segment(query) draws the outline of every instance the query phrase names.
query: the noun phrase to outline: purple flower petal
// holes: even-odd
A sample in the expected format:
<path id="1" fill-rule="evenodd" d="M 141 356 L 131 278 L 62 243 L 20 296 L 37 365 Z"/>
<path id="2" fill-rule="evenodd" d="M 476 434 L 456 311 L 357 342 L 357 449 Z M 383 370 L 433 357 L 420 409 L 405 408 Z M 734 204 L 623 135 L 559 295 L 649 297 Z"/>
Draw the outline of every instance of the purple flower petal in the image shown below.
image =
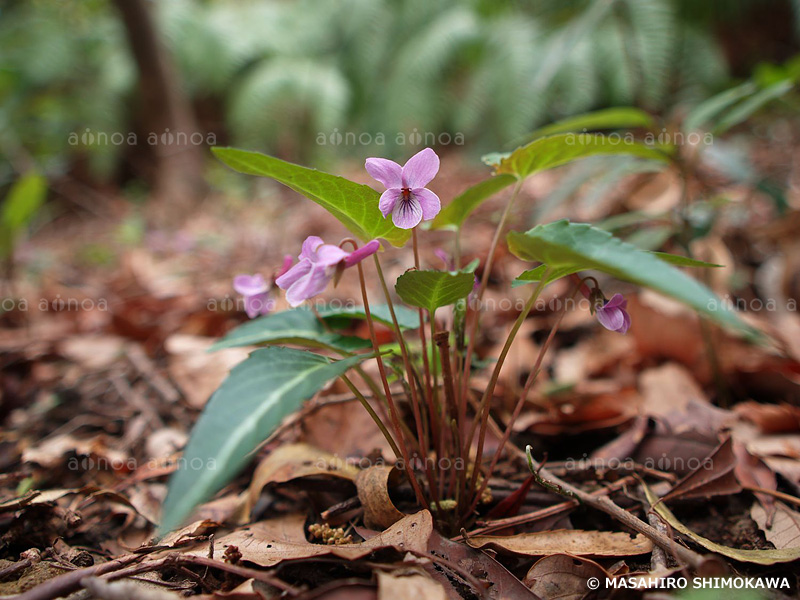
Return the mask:
<path id="1" fill-rule="evenodd" d="M 285 274 L 292 266 L 293 262 L 293 257 L 289 254 L 285 254 L 283 264 L 276 277 L 279 277 Z"/>
<path id="2" fill-rule="evenodd" d="M 269 293 L 263 293 L 245 297 L 244 307 L 245 311 L 249 318 L 254 318 L 260 315 L 264 315 L 270 312 L 274 303 L 269 297 Z"/>
<path id="3" fill-rule="evenodd" d="M 309 273 L 296 281 L 286 292 L 286 298 L 291 307 L 298 307 L 304 301 L 317 295 L 323 291 L 333 276 L 333 272 L 323 267 L 313 267 Z"/>
<path id="4" fill-rule="evenodd" d="M 624 324 L 623 312 L 616 308 L 601 307 L 597 311 L 596 315 L 599 322 L 606 328 L 612 331 L 618 331 Z"/>
<path id="5" fill-rule="evenodd" d="M 627 301 L 622 294 L 616 293 L 612 297 L 604 306 L 606 308 L 619 308 L 624 309 L 627 305 Z"/>
<path id="6" fill-rule="evenodd" d="M 345 267 L 350 267 L 378 251 L 380 247 L 380 242 L 377 240 L 372 240 L 360 248 L 352 252 L 345 260 Z"/>
<path id="7" fill-rule="evenodd" d="M 394 210 L 394 209 L 398 201 L 402 196 L 402 191 L 398 188 L 391 189 L 388 189 L 381 195 L 379 203 L 379 208 L 385 218 Z"/>
<path id="8" fill-rule="evenodd" d="M 233 281 L 233 287 L 236 292 L 244 296 L 251 296 L 269 291 L 269 287 L 261 274 L 252 275 L 242 274 L 235 277 Z"/>
<path id="9" fill-rule="evenodd" d="M 312 263 L 306 259 L 287 270 L 287 272 L 275 279 L 275 284 L 280 288 L 286 290 L 301 278 L 307 275 L 312 270 Z"/>
<path id="10" fill-rule="evenodd" d="M 626 311 L 622 311 L 623 317 L 623 324 L 617 331 L 625 335 L 629 329 L 631 324 L 631 320 L 630 316 Z"/>
<path id="11" fill-rule="evenodd" d="M 323 240 L 317 236 L 310 236 L 303 242 L 299 260 L 303 259 L 314 260 L 315 252 L 319 246 L 324 244 Z"/>
<path id="12" fill-rule="evenodd" d="M 408 200 L 403 199 L 396 204 L 392 214 L 393 221 L 396 226 L 403 229 L 411 229 L 417 226 L 422 221 L 422 208 L 418 200 L 412 194 Z"/>
<path id="13" fill-rule="evenodd" d="M 435 248 L 434 253 L 439 259 L 443 261 L 446 270 L 453 271 L 455 267 L 453 259 L 448 255 L 446 251 L 441 248 Z"/>
<path id="14" fill-rule="evenodd" d="M 391 160 L 380 158 L 368 158 L 365 163 L 365 167 L 368 173 L 387 188 L 403 188 L 402 181 L 403 168 L 398 164 Z"/>
<path id="15" fill-rule="evenodd" d="M 410 158 L 406 163 L 402 169 L 402 175 L 403 185 L 399 187 L 405 187 L 414 189 L 419 188 L 424 188 L 436 175 L 439 169 L 440 161 L 436 153 L 430 148 L 425 148 Z"/>
<path id="16" fill-rule="evenodd" d="M 333 266 L 346 259 L 349 253 L 337 246 L 329 244 L 323 244 L 316 250 L 316 259 L 312 262 L 323 267 Z"/>
<path id="17" fill-rule="evenodd" d="M 441 204 L 437 195 L 431 191 L 425 188 L 416 188 L 411 191 L 421 206 L 422 210 L 422 218 L 426 220 L 434 219 L 441 209 Z"/>

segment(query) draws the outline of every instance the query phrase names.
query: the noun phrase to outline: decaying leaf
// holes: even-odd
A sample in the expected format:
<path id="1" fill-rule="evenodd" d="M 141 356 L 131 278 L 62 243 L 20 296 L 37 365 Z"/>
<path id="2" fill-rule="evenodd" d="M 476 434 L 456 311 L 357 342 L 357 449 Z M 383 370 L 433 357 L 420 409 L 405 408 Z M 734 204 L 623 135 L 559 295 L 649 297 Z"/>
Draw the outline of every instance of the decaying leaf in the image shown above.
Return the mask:
<path id="1" fill-rule="evenodd" d="M 587 583 L 590 578 L 597 578 L 602 582 L 611 575 L 598 564 L 588 559 L 562 553 L 544 557 L 536 562 L 528 572 L 523 581 L 531 590 L 542 598 L 564 600 L 582 600 L 596 594 Z"/>
<path id="2" fill-rule="evenodd" d="M 670 492 L 663 497 L 662 501 L 676 499 L 707 498 L 712 496 L 734 494 L 740 492 L 741 488 L 734 473 L 738 458 L 734 454 L 732 438 L 728 436 L 718 447 L 701 462 L 697 468 L 686 476 L 674 486 Z"/>
<path id="3" fill-rule="evenodd" d="M 647 486 L 642 484 L 648 500 L 658 514 L 676 530 L 690 538 L 694 542 L 707 549 L 735 560 L 764 565 L 771 565 L 779 563 L 791 562 L 800 559 L 800 547 L 787 548 L 771 550 L 760 550 L 738 549 L 724 546 L 701 536 L 692 531 L 676 518 L 663 502 L 659 502 L 657 497 Z"/>
<path id="4" fill-rule="evenodd" d="M 800 547 L 800 513 L 781 503 L 777 503 L 774 517 L 770 525 L 768 521 L 768 513 L 760 503 L 754 503 L 750 510 L 751 517 L 765 534 L 766 539 L 779 549 L 795 548 Z"/>
<path id="5" fill-rule="evenodd" d="M 355 480 L 358 496 L 364 509 L 364 523 L 368 528 L 385 529 L 402 519 L 405 515 L 394 506 L 389 493 L 389 486 L 395 482 L 401 473 L 392 466 L 376 465 L 359 472 Z"/>
<path id="6" fill-rule="evenodd" d="M 247 493 L 245 505 L 242 510 L 243 517 L 249 515 L 265 486 L 272 484 L 279 484 L 303 478 L 311 477 L 328 479 L 335 478 L 354 481 L 359 471 L 356 467 L 349 465 L 346 461 L 306 444 L 284 444 L 272 451 L 256 468 Z"/>
<path id="7" fill-rule="evenodd" d="M 406 575 L 378 572 L 378 600 L 446 600 L 447 596 L 445 589 L 441 584 L 426 576 L 416 573 L 411 573 Z"/>
<path id="8" fill-rule="evenodd" d="M 306 518 L 304 514 L 293 514 L 255 523 L 237 530 L 215 541 L 214 556 L 223 556 L 228 547 L 235 546 L 241 554 L 241 559 L 264 567 L 272 566 L 286 560 L 309 558 L 330 555 L 349 560 L 359 559 L 378 549 L 393 548 L 400 552 L 426 553 L 433 526 L 431 514 L 427 511 L 421 511 L 403 518 L 388 529 L 361 543 L 336 545 L 312 544 L 306 540 L 304 527 Z M 189 553 L 204 556 L 209 552 L 206 544 L 190 549 Z"/>
<path id="9" fill-rule="evenodd" d="M 507 537 L 495 536 L 478 536 L 467 539 L 468 544 L 475 548 L 489 547 L 496 550 L 527 556 L 544 556 L 564 552 L 576 556 L 625 556 L 645 554 L 652 551 L 653 545 L 649 539 L 642 535 L 631 536 L 620 532 L 570 530 L 555 530 L 532 533 L 525 533 Z"/>

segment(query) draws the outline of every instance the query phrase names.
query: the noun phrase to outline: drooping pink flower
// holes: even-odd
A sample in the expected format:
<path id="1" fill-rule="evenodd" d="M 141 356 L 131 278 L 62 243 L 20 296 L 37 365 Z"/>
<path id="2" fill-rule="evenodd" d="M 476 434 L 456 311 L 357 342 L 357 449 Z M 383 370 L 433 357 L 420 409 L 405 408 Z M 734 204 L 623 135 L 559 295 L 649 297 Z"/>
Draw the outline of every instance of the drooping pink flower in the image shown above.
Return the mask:
<path id="1" fill-rule="evenodd" d="M 625 334 L 629 329 L 631 322 L 630 317 L 626 310 L 627 304 L 627 300 L 620 294 L 618 293 L 613 295 L 611 299 L 603 303 L 599 301 L 595 308 L 595 314 L 601 325 L 610 330 Z"/>
<path id="2" fill-rule="evenodd" d="M 269 313 L 273 306 L 274 301 L 270 299 L 269 294 L 271 287 L 260 274 L 250 275 L 242 274 L 235 277 L 233 281 L 233 289 L 244 297 L 244 305 L 245 311 L 250 319 Z"/>
<path id="3" fill-rule="evenodd" d="M 275 283 L 282 289 L 286 290 L 286 299 L 292 307 L 298 306 L 304 301 L 317 295 L 323 291 L 334 276 L 338 268 L 349 268 L 379 250 L 380 244 L 379 240 L 372 240 L 357 250 L 350 252 L 344 250 L 337 246 L 324 243 L 322 239 L 316 236 L 309 236 L 303 243 L 298 263 L 288 269 L 281 275 L 276 278 Z"/>
<path id="4" fill-rule="evenodd" d="M 430 148 L 425 148 L 410 158 L 402 167 L 393 161 L 381 158 L 368 158 L 364 166 L 369 174 L 387 188 L 380 198 L 379 207 L 385 218 L 391 213 L 394 224 L 401 229 L 413 229 L 423 220 L 433 219 L 440 212 L 441 204 L 437 195 L 425 187 L 437 174 L 440 162 L 436 153 Z"/>

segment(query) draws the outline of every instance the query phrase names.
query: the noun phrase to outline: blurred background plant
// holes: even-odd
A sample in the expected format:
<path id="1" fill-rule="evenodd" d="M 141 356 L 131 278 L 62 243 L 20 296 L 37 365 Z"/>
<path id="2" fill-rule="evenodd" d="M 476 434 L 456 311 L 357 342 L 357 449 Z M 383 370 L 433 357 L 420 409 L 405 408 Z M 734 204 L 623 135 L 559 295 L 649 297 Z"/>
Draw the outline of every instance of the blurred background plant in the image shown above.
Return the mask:
<path id="1" fill-rule="evenodd" d="M 614 0 L 528 3 L 488 0 L 339 0 L 325 3 L 317 0 L 172 0 L 148 5 L 175 64 L 174 88 L 188 98 L 204 142 L 229 143 L 300 161 L 369 154 L 378 144 L 382 155 L 398 157 L 408 151 L 395 143 L 397 135 L 436 134 L 461 135 L 468 151 L 479 153 L 505 146 L 538 125 L 577 113 L 607 106 L 633 105 L 663 115 L 675 114 L 750 75 L 761 61 L 783 62 L 796 51 L 800 6 L 799 0 Z M 67 174 L 92 182 L 147 180 L 149 166 L 142 142 L 150 132 L 136 113 L 137 68 L 126 43 L 126 24 L 109 0 L 8 0 L 0 10 L 0 100 L 0 185 L 9 185 L 14 176 L 36 165 L 51 178 Z M 117 144 L 110 136 L 117 131 L 127 140 Z M 138 135 L 139 145 L 126 143 L 131 133 Z"/>

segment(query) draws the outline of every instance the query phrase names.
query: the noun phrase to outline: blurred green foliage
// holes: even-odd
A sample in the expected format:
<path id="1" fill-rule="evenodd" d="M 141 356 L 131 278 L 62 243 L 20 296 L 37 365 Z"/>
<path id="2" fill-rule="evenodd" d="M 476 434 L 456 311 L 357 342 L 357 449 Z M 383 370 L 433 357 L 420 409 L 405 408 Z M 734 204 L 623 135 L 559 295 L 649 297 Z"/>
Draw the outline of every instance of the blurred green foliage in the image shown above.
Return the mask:
<path id="1" fill-rule="evenodd" d="M 456 134 L 478 151 L 501 146 L 543 123 L 598 107 L 632 105 L 655 111 L 703 99 L 728 84 L 728 71 L 713 25 L 716 18 L 740 19 L 755 0 L 715 0 L 706 4 L 683 0 L 541 0 L 535 3 L 506 0 L 172 0 L 153 3 L 162 33 L 178 64 L 183 86 L 198 108 L 201 128 L 217 132 L 218 140 L 303 161 L 312 155 L 355 154 L 362 156 L 379 147 L 383 155 L 408 154 L 395 144 L 398 136 L 429 135 L 421 143 L 456 141 Z M 0 152 L 11 161 L 30 156 L 49 174 L 81 163 L 95 176 L 112 175 L 128 145 L 101 142 L 87 134 L 130 132 L 136 77 L 120 21 L 107 0 L 7 0 L 0 12 Z M 11 178 L 10 166 L 0 166 L 0 185 Z M 696 8 L 713 4 L 714 11 Z"/>

